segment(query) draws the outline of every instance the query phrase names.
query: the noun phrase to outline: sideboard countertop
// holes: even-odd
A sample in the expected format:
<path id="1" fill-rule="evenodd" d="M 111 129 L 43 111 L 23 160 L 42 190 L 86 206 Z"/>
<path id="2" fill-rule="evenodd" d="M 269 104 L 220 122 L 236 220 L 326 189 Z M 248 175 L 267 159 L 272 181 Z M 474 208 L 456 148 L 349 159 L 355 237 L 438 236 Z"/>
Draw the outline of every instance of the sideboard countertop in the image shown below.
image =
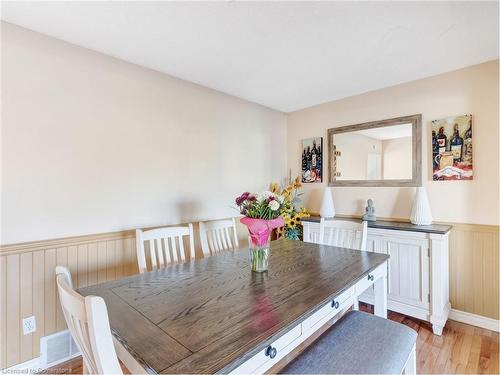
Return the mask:
<path id="1" fill-rule="evenodd" d="M 368 222 L 368 227 L 371 228 L 382 229 L 395 230 L 408 231 L 428 233 L 439 234 L 446 234 L 452 229 L 451 225 L 438 224 L 424 225 L 415 225 L 408 222 L 396 221 L 390 221 L 378 220 L 374 222 Z M 322 217 L 316 216 L 312 216 L 310 217 L 301 219 L 302 221 L 307 222 L 319 223 L 321 218 Z M 338 218 L 338 220 L 351 220 L 360 221 L 360 219 L 342 218 Z"/>

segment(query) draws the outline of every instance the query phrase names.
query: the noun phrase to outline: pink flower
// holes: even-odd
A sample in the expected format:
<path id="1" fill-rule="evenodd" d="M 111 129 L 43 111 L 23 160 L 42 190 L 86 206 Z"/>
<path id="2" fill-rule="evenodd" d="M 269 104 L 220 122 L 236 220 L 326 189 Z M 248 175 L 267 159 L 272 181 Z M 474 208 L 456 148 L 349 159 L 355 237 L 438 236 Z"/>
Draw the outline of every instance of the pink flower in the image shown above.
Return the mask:
<path id="1" fill-rule="evenodd" d="M 235 204 L 236 202 L 237 206 L 241 206 L 246 199 L 250 196 L 250 193 L 248 192 L 244 192 L 243 194 L 235 199 Z"/>

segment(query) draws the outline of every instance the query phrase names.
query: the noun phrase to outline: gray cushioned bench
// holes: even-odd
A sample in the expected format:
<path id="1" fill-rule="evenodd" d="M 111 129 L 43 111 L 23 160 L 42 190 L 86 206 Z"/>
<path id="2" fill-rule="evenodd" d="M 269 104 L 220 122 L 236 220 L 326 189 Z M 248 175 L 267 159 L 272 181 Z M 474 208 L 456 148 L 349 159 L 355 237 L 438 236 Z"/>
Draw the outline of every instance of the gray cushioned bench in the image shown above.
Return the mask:
<path id="1" fill-rule="evenodd" d="M 414 330 L 404 325 L 366 313 L 357 311 L 350 311 L 292 362 L 281 371 L 286 374 L 401 374 L 405 369 L 405 373 L 415 373 L 415 346 L 417 334 Z"/>

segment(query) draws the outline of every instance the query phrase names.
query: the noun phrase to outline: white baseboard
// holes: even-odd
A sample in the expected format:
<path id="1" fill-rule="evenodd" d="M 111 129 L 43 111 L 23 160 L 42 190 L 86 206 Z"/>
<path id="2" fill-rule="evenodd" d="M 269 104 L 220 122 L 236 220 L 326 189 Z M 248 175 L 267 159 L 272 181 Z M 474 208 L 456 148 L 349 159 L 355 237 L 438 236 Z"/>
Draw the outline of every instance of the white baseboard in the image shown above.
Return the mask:
<path id="1" fill-rule="evenodd" d="M 451 310 L 449 315 L 449 319 L 475 326 L 497 332 L 500 332 L 500 321 L 490 318 L 470 313 L 458 310 L 452 309 Z"/>
<path id="2" fill-rule="evenodd" d="M 34 374 L 39 372 L 43 370 L 40 365 L 40 357 L 37 357 L 30 360 L 13 366 L 8 368 L 0 369 L 0 374 L 15 374 L 13 373 L 22 374 Z"/>
<path id="3" fill-rule="evenodd" d="M 463 323 L 486 329 L 497 332 L 500 332 L 500 321 L 490 318 L 454 309 L 451 309 L 449 313 L 448 319 L 454 320 Z M 395 311 L 404 315 L 415 317 L 421 320 L 428 321 L 430 320 L 424 309 L 419 309 L 408 305 L 399 303 L 388 299 L 388 310 Z M 365 293 L 359 297 L 359 301 L 374 305 L 373 304 L 373 295 Z"/>

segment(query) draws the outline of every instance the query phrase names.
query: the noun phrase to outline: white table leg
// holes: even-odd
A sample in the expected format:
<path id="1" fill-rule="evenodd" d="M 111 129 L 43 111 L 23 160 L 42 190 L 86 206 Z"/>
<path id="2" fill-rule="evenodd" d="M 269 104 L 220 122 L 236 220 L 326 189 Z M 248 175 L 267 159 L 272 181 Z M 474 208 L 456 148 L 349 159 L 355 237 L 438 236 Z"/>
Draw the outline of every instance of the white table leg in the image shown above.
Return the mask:
<path id="1" fill-rule="evenodd" d="M 353 310 L 359 310 L 359 301 L 358 297 L 354 297 L 353 300 Z"/>
<path id="2" fill-rule="evenodd" d="M 387 275 L 385 274 L 377 279 L 374 283 L 374 314 L 380 317 L 387 318 Z"/>

